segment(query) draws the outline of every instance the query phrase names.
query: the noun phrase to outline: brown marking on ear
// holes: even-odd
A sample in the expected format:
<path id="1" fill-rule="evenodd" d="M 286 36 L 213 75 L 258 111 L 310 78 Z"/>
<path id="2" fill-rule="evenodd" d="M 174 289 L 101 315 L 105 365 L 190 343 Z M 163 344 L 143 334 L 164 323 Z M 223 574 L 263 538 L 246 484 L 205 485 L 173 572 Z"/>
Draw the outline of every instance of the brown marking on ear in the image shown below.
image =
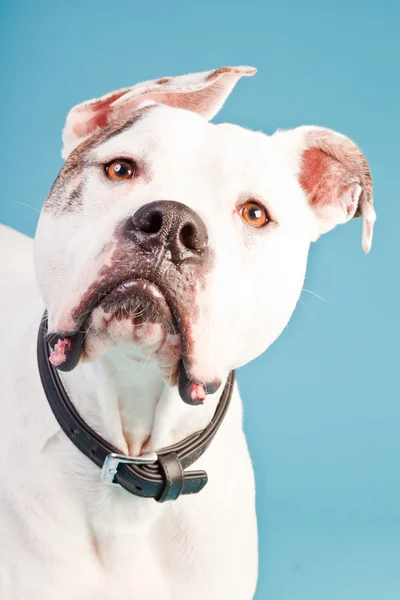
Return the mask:
<path id="1" fill-rule="evenodd" d="M 105 100 L 96 102 L 96 99 L 92 104 L 88 103 L 93 113 L 93 117 L 87 121 L 77 122 L 73 129 L 74 134 L 78 137 L 85 137 L 89 132 L 98 128 L 102 128 L 107 125 L 108 119 L 107 108 L 114 102 L 126 93 L 125 88 L 111 93 Z"/>
<path id="2" fill-rule="evenodd" d="M 322 168 L 323 161 L 325 167 L 333 168 L 334 161 L 338 161 L 342 169 L 342 175 L 345 175 L 345 185 L 352 183 L 359 183 L 362 189 L 362 191 L 354 217 L 362 216 L 367 205 L 372 206 L 372 180 L 369 167 L 365 158 L 360 149 L 348 138 L 336 134 L 328 130 L 320 130 L 309 132 L 306 147 L 308 148 L 303 155 L 313 149 L 320 150 L 321 153 L 318 159 L 316 154 L 308 156 L 318 163 L 319 168 Z"/>
<path id="3" fill-rule="evenodd" d="M 199 114 L 208 120 L 212 119 L 218 112 L 238 81 L 243 76 L 251 76 L 257 71 L 253 67 L 223 67 L 216 70 L 146 81 L 135 85 L 112 92 L 101 97 L 78 104 L 69 111 L 63 132 L 63 147 L 62 154 L 65 158 L 79 143 L 83 138 L 88 137 L 99 127 L 105 127 L 119 114 L 130 112 L 143 103 L 157 103 L 177 108 L 182 108 Z"/>
<path id="4" fill-rule="evenodd" d="M 73 150 L 62 167 L 51 189 L 43 207 L 44 211 L 59 214 L 73 212 L 80 209 L 82 205 L 82 194 L 84 187 L 84 183 L 82 180 L 83 172 L 87 162 L 89 152 L 112 137 L 119 134 L 128 129 L 143 117 L 146 113 L 155 108 L 153 104 L 149 106 L 145 106 L 131 113 L 125 114 L 121 117 L 117 117 L 104 128 L 99 130 L 83 142 Z"/>
<path id="5" fill-rule="evenodd" d="M 355 181 L 354 175 L 350 174 L 341 163 L 317 148 L 311 148 L 304 151 L 302 158 L 303 166 L 299 180 L 301 185 L 307 192 L 310 205 L 314 207 L 323 205 L 327 205 L 335 202 L 347 186 Z"/>
<path id="6" fill-rule="evenodd" d="M 230 67 L 222 67 L 208 74 L 206 81 L 211 81 L 217 78 L 221 75 L 226 73 L 244 75 L 252 75 L 256 73 L 256 69 L 252 67 L 244 67 L 240 68 Z"/>
<path id="7" fill-rule="evenodd" d="M 363 220 L 362 245 L 365 252 L 369 252 L 372 240 L 373 227 L 376 217 L 373 205 L 371 173 L 365 157 L 357 145 L 348 138 L 331 130 L 314 127 L 313 128 L 303 127 L 298 130 L 305 131 L 302 146 L 299 180 L 303 188 L 308 194 L 310 205 L 317 211 L 323 211 L 328 206 L 339 206 L 344 204 L 347 211 L 347 219 L 361 216 Z M 357 184 L 361 189 L 359 196 L 353 196 L 350 187 Z M 339 223 L 332 223 L 332 228 Z M 357 199 L 357 206 L 353 205 Z"/>

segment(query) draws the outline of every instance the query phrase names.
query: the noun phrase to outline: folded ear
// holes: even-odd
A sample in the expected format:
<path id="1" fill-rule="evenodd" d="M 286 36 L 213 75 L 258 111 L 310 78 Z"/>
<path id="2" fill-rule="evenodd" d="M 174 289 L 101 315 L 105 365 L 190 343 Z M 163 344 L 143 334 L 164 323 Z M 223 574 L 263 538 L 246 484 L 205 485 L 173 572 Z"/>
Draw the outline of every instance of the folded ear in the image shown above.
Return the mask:
<path id="1" fill-rule="evenodd" d="M 252 76 L 256 71 L 255 67 L 224 67 L 210 71 L 146 81 L 133 86 L 112 92 L 100 98 L 93 99 L 79 104 L 72 108 L 67 116 L 66 122 L 63 132 L 63 144 L 62 157 L 66 158 L 73 149 L 97 130 L 103 128 L 116 117 L 124 113 L 136 110 L 138 106 L 147 103 L 161 103 L 169 106 L 190 110 L 203 116 L 209 120 L 213 118 L 221 108 L 237 82 L 243 76 Z"/>
<path id="2" fill-rule="evenodd" d="M 309 202 L 317 218 L 317 233 L 316 237 L 353 218 L 361 216 L 363 220 L 362 247 L 365 252 L 369 252 L 372 243 L 373 227 L 376 217 L 373 206 L 371 174 L 365 158 L 360 150 L 349 138 L 329 129 L 311 126 L 305 126 L 287 131 L 278 131 L 274 135 L 281 145 L 297 176 L 300 184 L 307 194 Z"/>

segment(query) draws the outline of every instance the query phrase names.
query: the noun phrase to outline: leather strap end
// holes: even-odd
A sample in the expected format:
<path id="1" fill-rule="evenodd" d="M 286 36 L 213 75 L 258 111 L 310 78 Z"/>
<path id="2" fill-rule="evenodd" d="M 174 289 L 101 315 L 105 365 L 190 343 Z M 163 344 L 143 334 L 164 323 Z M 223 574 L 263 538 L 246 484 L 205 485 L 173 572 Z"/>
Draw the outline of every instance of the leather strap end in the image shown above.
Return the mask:
<path id="1" fill-rule="evenodd" d="M 164 502 L 170 500 L 174 500 L 178 498 L 182 491 L 183 486 L 184 474 L 181 462 L 175 453 L 171 453 L 165 456 L 159 455 L 159 462 L 161 466 L 165 482 L 165 486 L 162 494 L 160 498 L 158 498 L 158 502 Z"/>
<path id="2" fill-rule="evenodd" d="M 184 472 L 180 459 L 174 452 L 166 455 L 159 455 L 159 463 L 163 472 L 165 486 L 163 492 L 157 501 L 161 503 L 170 500 L 175 500 L 181 495 L 196 494 L 204 488 L 208 481 L 207 474 L 203 471 L 192 471 Z"/>

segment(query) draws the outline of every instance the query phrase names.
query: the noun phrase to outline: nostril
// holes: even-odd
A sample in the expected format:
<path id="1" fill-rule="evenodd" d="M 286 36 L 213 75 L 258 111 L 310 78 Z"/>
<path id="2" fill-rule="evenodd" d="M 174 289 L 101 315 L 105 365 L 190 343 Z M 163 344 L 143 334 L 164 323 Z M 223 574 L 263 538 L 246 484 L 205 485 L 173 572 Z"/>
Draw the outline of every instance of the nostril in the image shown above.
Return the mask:
<path id="1" fill-rule="evenodd" d="M 186 205 L 172 201 L 157 201 L 142 205 L 124 224 L 124 232 L 127 238 L 146 252 L 150 252 L 161 247 L 168 248 L 171 260 L 179 264 L 188 259 L 201 259 L 208 244 L 208 238 L 206 226 L 199 215 Z"/>
<path id="2" fill-rule="evenodd" d="M 163 221 L 162 214 L 159 212 L 154 212 L 146 215 L 145 214 L 145 218 L 141 220 L 139 224 L 137 225 L 140 230 L 145 233 L 150 234 L 154 234 L 159 233 L 162 227 Z"/>
<path id="3" fill-rule="evenodd" d="M 186 224 L 181 230 L 179 236 L 181 243 L 188 249 L 195 250 L 199 250 L 201 245 L 199 242 L 194 226 L 190 224 Z"/>

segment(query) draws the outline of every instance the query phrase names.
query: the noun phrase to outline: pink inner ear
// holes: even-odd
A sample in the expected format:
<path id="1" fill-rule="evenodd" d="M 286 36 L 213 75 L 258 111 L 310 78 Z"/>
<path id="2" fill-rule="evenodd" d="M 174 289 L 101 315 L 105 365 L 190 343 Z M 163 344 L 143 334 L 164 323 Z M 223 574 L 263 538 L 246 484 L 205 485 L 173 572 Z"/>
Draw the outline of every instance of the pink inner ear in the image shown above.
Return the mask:
<path id="1" fill-rule="evenodd" d="M 73 132 L 78 137 L 85 137 L 89 135 L 93 132 L 98 128 L 102 128 L 106 126 L 108 122 L 109 111 L 105 111 L 95 115 L 90 119 L 86 121 L 81 123 L 77 123 L 74 127 Z"/>
<path id="2" fill-rule="evenodd" d="M 310 205 L 316 208 L 323 208 L 324 206 L 333 205 L 337 202 L 348 184 L 348 175 L 347 171 L 342 164 L 318 148 L 311 148 L 304 151 L 302 158 L 302 168 L 299 180 L 302 187 L 308 194 Z"/>
<path id="3" fill-rule="evenodd" d="M 76 121 L 73 126 L 73 134 L 78 138 L 83 138 L 88 136 L 98 128 L 102 128 L 108 124 L 111 111 L 110 105 L 127 93 L 127 90 L 121 90 L 116 92 L 105 99 L 89 104 L 83 105 L 76 109 L 75 117 Z"/>

